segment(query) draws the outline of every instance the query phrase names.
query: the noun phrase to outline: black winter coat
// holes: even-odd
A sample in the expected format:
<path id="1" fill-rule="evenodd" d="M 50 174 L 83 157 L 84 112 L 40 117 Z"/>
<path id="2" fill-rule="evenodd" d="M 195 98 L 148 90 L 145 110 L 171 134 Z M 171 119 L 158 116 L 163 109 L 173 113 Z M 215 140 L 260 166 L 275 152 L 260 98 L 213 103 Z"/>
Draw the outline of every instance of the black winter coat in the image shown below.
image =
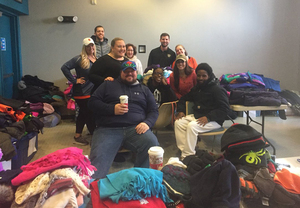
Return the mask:
<path id="1" fill-rule="evenodd" d="M 230 109 L 227 93 L 225 89 L 219 85 L 214 81 L 210 81 L 207 85 L 203 86 L 197 85 L 191 89 L 191 91 L 182 97 L 179 101 L 177 107 L 177 112 L 186 112 L 186 101 L 194 102 L 193 111 L 194 109 L 194 117 L 197 119 L 201 117 L 206 116 L 210 121 L 214 121 L 222 126 L 223 123 L 226 118 L 228 113 Z"/>

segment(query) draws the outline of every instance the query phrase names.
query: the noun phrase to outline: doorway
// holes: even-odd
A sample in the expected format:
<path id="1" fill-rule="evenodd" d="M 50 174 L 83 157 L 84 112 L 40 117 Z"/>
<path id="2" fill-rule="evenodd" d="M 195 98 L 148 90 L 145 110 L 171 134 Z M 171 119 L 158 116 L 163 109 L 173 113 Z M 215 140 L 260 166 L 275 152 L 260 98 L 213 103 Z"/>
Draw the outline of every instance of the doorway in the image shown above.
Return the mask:
<path id="1" fill-rule="evenodd" d="M 0 55 L 0 96 L 7 98 L 16 98 L 18 91 L 17 84 L 21 77 L 21 66 L 20 49 L 19 26 L 19 20 L 17 15 L 8 12 L 4 10 L 0 10 L 0 42 L 1 46 Z"/>

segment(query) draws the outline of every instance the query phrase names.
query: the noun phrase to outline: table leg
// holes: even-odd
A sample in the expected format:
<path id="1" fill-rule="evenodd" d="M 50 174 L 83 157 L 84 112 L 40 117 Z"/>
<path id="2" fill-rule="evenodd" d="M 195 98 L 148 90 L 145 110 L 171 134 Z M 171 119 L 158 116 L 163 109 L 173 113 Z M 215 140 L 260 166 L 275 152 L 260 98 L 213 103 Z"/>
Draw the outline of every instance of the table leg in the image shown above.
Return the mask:
<path id="1" fill-rule="evenodd" d="M 258 122 L 252 119 L 249 114 L 249 111 L 245 111 L 247 117 L 246 118 L 246 124 L 249 125 L 251 121 L 252 122 L 253 122 L 259 125 L 261 125 L 262 129 L 261 133 L 262 132 L 263 139 L 264 138 L 272 148 L 273 150 L 273 155 L 276 155 L 276 149 L 274 145 L 265 137 L 264 133 L 265 117 L 265 111 L 261 111 L 262 121 L 261 123 Z"/>
<path id="2" fill-rule="evenodd" d="M 273 155 L 276 155 L 276 149 L 274 145 L 267 139 L 264 133 L 264 129 L 265 117 L 265 111 L 261 111 L 262 121 L 262 126 L 261 124 L 262 128 L 262 133 L 263 137 L 273 149 Z"/>

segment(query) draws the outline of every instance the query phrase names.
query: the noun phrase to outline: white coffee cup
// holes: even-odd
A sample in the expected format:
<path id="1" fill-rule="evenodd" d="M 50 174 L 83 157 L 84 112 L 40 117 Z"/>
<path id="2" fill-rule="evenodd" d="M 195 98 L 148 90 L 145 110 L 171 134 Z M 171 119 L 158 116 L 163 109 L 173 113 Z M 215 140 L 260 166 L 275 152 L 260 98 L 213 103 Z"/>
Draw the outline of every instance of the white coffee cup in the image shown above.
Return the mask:
<path id="1" fill-rule="evenodd" d="M 126 95 L 122 95 L 118 98 L 120 99 L 120 103 L 122 104 L 126 104 L 128 107 L 128 96 Z"/>
<path id="2" fill-rule="evenodd" d="M 163 148 L 162 148 L 159 146 L 155 146 L 151 147 L 148 151 L 149 156 L 149 160 L 150 168 L 153 169 L 161 170 L 163 165 L 163 156 L 164 152 Z"/>

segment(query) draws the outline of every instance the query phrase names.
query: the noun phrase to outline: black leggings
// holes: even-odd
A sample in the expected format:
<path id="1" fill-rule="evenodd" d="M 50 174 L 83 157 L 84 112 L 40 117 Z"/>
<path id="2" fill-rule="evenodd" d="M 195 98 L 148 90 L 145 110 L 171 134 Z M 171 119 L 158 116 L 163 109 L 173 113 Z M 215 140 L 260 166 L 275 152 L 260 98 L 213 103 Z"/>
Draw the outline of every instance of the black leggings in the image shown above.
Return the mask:
<path id="1" fill-rule="evenodd" d="M 88 107 L 88 104 L 89 98 L 87 99 L 75 99 L 75 100 L 79 107 L 79 113 L 76 122 L 76 133 L 81 134 L 83 130 L 85 123 L 91 135 L 93 132 L 95 128 L 95 123 L 93 113 Z"/>

